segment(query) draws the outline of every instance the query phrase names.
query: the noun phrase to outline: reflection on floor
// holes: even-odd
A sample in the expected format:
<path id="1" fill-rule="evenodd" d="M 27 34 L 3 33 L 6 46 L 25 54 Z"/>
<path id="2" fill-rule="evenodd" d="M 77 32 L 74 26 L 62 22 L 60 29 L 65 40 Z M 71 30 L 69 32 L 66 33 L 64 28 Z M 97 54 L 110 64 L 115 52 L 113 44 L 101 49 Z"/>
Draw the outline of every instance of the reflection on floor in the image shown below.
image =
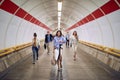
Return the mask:
<path id="1" fill-rule="evenodd" d="M 52 66 L 51 63 L 52 52 L 48 55 L 45 50 L 41 51 L 40 52 L 39 60 L 37 60 L 35 64 L 32 64 L 32 56 L 23 62 L 18 65 L 5 76 L 2 80 L 120 80 L 116 77 L 110 72 L 105 68 L 104 68 L 94 59 L 90 55 L 79 49 L 78 50 L 77 55 L 77 59 L 75 62 L 73 59 L 73 52 L 71 48 L 68 48 L 64 47 L 63 54 L 63 67 L 61 71 L 59 71 L 57 70 L 57 66 Z"/>

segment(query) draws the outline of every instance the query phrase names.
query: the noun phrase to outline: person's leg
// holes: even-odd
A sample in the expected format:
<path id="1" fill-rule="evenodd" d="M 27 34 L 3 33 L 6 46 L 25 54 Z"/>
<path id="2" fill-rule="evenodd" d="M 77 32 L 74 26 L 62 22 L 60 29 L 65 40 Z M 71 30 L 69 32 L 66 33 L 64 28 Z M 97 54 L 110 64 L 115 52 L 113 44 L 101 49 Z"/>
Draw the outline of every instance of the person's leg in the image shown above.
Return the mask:
<path id="1" fill-rule="evenodd" d="M 68 48 L 69 46 L 69 39 L 68 41 Z"/>
<path id="2" fill-rule="evenodd" d="M 67 47 L 69 47 L 68 42 L 70 40 L 65 41 L 67 42 Z"/>
<path id="3" fill-rule="evenodd" d="M 74 62 L 76 59 L 76 52 L 74 52 Z"/>
<path id="4" fill-rule="evenodd" d="M 75 45 L 74 48 L 74 60 L 76 60 L 76 55 L 77 49 L 77 45 Z"/>
<path id="5" fill-rule="evenodd" d="M 50 41 L 48 44 L 48 55 L 50 52 Z"/>
<path id="6" fill-rule="evenodd" d="M 47 53 L 48 55 L 49 53 L 49 43 L 46 43 Z"/>
<path id="7" fill-rule="evenodd" d="M 67 38 L 66 40 L 66 48 L 67 46 Z"/>
<path id="8" fill-rule="evenodd" d="M 59 71 L 60 69 L 60 56 L 59 54 L 57 62 L 58 68 Z"/>
<path id="9" fill-rule="evenodd" d="M 62 68 L 62 50 L 64 49 L 60 49 L 60 68 Z"/>
<path id="10" fill-rule="evenodd" d="M 72 47 L 72 43 L 70 43 L 70 47 Z"/>
<path id="11" fill-rule="evenodd" d="M 62 68 L 62 54 L 60 57 L 60 68 Z"/>
<path id="12" fill-rule="evenodd" d="M 75 44 L 72 45 L 74 46 L 72 46 L 74 54 L 73 55 L 74 61 L 75 59 Z"/>
<path id="13" fill-rule="evenodd" d="M 35 52 L 35 47 L 32 47 L 33 55 L 33 64 L 35 64 L 35 56 L 36 50 Z"/>
<path id="14" fill-rule="evenodd" d="M 39 56 L 38 52 L 38 48 L 36 46 L 36 60 L 38 60 L 38 56 Z"/>
<path id="15" fill-rule="evenodd" d="M 57 62 L 58 70 L 60 69 L 60 60 L 58 58 Z"/>

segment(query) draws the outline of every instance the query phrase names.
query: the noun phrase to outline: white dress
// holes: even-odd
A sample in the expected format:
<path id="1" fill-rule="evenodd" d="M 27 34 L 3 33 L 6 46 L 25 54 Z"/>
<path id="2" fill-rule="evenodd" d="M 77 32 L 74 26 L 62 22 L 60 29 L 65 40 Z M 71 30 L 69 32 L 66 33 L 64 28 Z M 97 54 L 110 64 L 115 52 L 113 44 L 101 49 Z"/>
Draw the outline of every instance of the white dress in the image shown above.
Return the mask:
<path id="1" fill-rule="evenodd" d="M 76 52 L 77 50 L 78 45 L 78 41 L 72 34 L 71 38 L 73 51 Z"/>

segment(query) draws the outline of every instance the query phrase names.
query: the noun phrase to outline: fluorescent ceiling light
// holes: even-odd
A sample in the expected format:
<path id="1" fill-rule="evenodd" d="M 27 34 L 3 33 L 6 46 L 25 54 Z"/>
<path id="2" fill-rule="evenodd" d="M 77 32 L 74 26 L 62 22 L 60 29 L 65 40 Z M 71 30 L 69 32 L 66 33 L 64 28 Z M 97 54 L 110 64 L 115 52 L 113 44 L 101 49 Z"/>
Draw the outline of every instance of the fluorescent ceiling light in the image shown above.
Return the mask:
<path id="1" fill-rule="evenodd" d="M 58 21 L 58 30 L 60 30 L 60 23 Z"/>
<path id="2" fill-rule="evenodd" d="M 62 2 L 58 2 L 58 11 L 61 11 L 62 9 Z"/>
<path id="3" fill-rule="evenodd" d="M 60 28 L 61 16 L 62 6 L 62 2 L 58 2 L 58 30 L 60 30 Z"/>
<path id="4" fill-rule="evenodd" d="M 60 23 L 60 20 L 58 18 L 58 23 Z"/>
<path id="5" fill-rule="evenodd" d="M 58 17 L 58 20 L 62 19 L 60 18 L 62 17 Z"/>
<path id="6" fill-rule="evenodd" d="M 60 20 L 58 20 L 59 25 L 60 24 Z"/>
<path id="7" fill-rule="evenodd" d="M 58 12 L 58 16 L 61 16 L 61 12 Z"/>

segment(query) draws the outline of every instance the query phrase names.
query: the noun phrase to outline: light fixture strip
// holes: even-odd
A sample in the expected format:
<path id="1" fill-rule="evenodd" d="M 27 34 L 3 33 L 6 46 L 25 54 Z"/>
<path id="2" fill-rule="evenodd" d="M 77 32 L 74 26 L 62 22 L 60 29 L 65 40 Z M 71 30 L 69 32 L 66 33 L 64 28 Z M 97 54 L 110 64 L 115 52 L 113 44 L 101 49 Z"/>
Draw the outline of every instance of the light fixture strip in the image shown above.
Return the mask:
<path id="1" fill-rule="evenodd" d="M 62 2 L 58 2 L 58 30 L 60 30 L 60 24 L 61 20 L 62 8 Z"/>
<path id="2" fill-rule="evenodd" d="M 58 11 L 62 11 L 62 2 L 58 2 Z"/>
<path id="3" fill-rule="evenodd" d="M 58 17 L 61 17 L 61 12 L 58 11 Z"/>

